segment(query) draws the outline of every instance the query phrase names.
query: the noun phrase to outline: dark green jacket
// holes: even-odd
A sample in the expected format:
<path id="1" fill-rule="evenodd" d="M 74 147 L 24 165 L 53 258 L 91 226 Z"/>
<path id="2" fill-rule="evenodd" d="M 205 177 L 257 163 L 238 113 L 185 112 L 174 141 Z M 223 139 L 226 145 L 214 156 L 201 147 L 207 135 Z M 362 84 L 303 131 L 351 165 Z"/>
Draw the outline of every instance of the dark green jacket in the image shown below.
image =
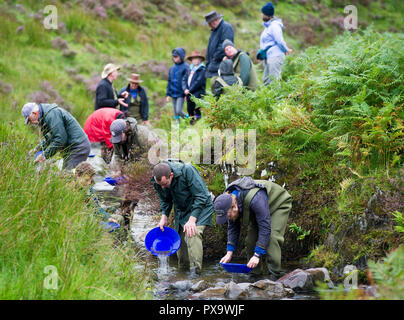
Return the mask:
<path id="1" fill-rule="evenodd" d="M 81 143 L 87 139 L 87 135 L 86 134 L 77 121 L 69 112 L 59 107 L 55 104 L 39 104 L 40 110 L 39 125 L 44 138 L 40 144 L 40 148 L 43 150 L 45 158 L 51 158 L 57 151 L 62 150 L 67 153 L 70 147 L 72 147 Z"/>
<path id="2" fill-rule="evenodd" d="M 174 175 L 170 187 L 164 189 L 156 183 L 153 176 L 151 180 L 157 192 L 160 200 L 160 206 L 162 214 L 169 216 L 174 203 L 174 210 L 175 228 L 178 232 L 180 224 L 183 227 L 191 215 L 197 219 L 196 225 L 203 225 L 210 226 L 213 212 L 214 211 L 212 199 L 204 181 L 195 167 L 189 164 L 185 164 L 181 161 L 168 160 L 164 162 L 169 164 Z"/>

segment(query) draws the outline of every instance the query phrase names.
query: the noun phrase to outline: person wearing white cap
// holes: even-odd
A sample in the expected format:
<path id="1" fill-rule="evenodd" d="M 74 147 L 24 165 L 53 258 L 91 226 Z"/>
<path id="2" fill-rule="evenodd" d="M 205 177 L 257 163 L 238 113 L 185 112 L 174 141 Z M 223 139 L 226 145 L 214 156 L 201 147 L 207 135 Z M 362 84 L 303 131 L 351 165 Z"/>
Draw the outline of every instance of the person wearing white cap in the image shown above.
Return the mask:
<path id="1" fill-rule="evenodd" d="M 95 106 L 95 110 L 106 107 L 116 108 L 118 106 L 128 107 L 124 100 L 128 97 L 128 93 L 126 91 L 119 96 L 113 86 L 113 82 L 117 79 L 118 75 L 119 66 L 110 63 L 105 66 L 101 75 L 102 79 L 98 84 L 96 89 Z"/>
<path id="2" fill-rule="evenodd" d="M 111 135 L 111 142 L 114 147 L 114 154 L 117 159 L 121 161 L 125 161 L 134 160 L 136 156 L 136 147 L 140 147 L 139 140 L 137 134 L 137 122 L 135 118 L 129 117 L 125 119 L 118 119 L 112 122 L 110 127 Z"/>
<path id="3" fill-rule="evenodd" d="M 90 143 L 86 134 L 77 121 L 69 112 L 59 107 L 55 104 L 39 104 L 31 102 L 24 105 L 22 109 L 22 114 L 25 119 L 25 124 L 31 123 L 39 126 L 44 138 L 40 144 L 33 150 L 34 152 L 42 150 L 44 152 L 36 158 L 34 162 L 41 162 L 53 156 L 59 151 L 63 154 L 63 169 L 71 170 L 77 166 L 81 161 L 86 161 L 91 149 Z"/>

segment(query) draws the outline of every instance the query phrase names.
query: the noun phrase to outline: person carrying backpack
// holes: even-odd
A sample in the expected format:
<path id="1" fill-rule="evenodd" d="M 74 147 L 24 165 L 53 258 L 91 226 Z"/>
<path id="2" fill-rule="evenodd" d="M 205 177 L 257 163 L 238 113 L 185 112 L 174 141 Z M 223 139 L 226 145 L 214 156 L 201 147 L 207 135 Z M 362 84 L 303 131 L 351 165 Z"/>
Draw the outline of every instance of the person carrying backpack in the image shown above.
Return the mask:
<path id="1" fill-rule="evenodd" d="M 219 75 L 215 80 L 214 84 L 213 85 L 213 93 L 216 98 L 219 98 L 223 92 L 223 88 L 225 87 L 229 87 L 233 85 L 236 85 L 243 86 L 243 83 L 240 77 L 235 75 L 234 72 L 232 60 L 223 60 L 220 64 L 218 73 Z"/>

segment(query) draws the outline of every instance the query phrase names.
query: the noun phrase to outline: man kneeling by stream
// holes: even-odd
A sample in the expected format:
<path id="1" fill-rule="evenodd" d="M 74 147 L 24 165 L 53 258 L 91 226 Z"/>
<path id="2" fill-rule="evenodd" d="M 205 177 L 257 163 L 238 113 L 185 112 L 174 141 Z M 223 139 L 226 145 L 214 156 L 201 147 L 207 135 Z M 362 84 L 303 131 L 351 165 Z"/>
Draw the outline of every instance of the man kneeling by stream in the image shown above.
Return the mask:
<path id="1" fill-rule="evenodd" d="M 174 204 L 174 216 L 175 230 L 181 235 L 181 246 L 177 253 L 179 268 L 184 269 L 190 268 L 192 272 L 201 273 L 203 256 L 202 236 L 206 226 L 210 226 L 213 212 L 213 205 L 211 196 L 204 181 L 195 167 L 182 161 L 168 160 L 160 163 L 155 166 L 153 170 L 153 176 L 151 180 L 159 196 L 162 215 L 159 224 L 160 229 L 164 232 L 164 228 L 168 223 L 168 217 Z"/>
<path id="2" fill-rule="evenodd" d="M 260 180 L 253 180 L 251 177 L 247 176 L 232 182 L 226 189 L 224 193 L 217 197 L 214 203 L 217 223 L 222 224 L 228 221 L 228 233 L 227 254 L 221 259 L 220 263 L 227 263 L 231 261 L 234 252 L 239 238 L 241 226 L 248 228 L 246 237 L 247 253 L 249 260 L 247 266 L 256 269 L 252 271 L 256 274 L 265 273 L 265 267 L 267 267 L 271 280 L 275 280 L 281 276 L 281 246 L 284 240 L 284 234 L 287 222 L 292 206 L 292 200 L 290 194 L 283 188 L 277 184 L 270 181 Z M 263 259 L 266 262 L 260 264 Z"/>

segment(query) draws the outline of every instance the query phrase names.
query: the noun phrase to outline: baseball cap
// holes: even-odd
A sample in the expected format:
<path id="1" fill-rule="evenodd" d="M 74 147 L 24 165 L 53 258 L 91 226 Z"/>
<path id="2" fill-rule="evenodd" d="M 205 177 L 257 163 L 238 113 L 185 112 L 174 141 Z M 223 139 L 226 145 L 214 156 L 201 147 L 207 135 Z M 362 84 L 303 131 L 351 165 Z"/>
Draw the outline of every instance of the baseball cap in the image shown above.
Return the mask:
<path id="1" fill-rule="evenodd" d="M 227 213 L 230 208 L 232 204 L 232 197 L 229 193 L 225 193 L 220 195 L 215 199 L 214 204 L 214 209 L 216 213 L 216 220 L 217 224 L 223 224 L 228 221 L 227 220 Z"/>
<path id="2" fill-rule="evenodd" d="M 126 127 L 126 121 L 122 119 L 117 119 L 112 122 L 110 127 L 111 135 L 111 143 L 117 143 L 121 142 L 122 138 L 122 134 Z"/>
<path id="3" fill-rule="evenodd" d="M 31 114 L 33 110 L 37 107 L 37 104 L 33 102 L 29 102 L 31 103 L 26 103 L 23 107 L 21 113 L 22 111 L 22 114 L 25 119 L 25 124 L 27 124 L 29 119 L 28 118 Z"/>

